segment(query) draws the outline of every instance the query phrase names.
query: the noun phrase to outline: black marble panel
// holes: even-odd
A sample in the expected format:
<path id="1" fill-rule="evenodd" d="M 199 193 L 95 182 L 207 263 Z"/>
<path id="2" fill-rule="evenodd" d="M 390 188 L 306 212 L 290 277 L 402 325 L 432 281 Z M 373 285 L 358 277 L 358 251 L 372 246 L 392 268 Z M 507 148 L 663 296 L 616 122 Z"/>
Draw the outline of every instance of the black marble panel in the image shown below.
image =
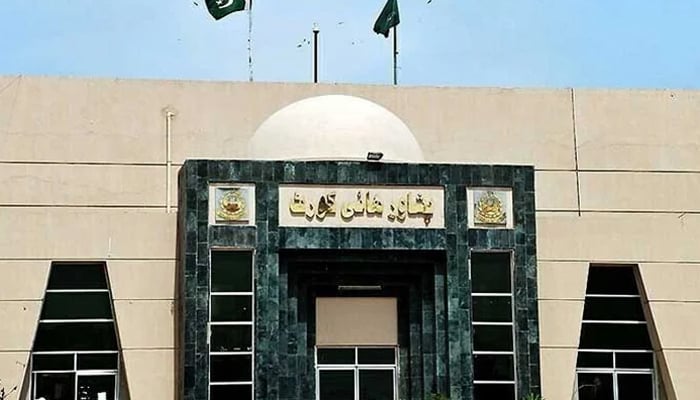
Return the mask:
<path id="1" fill-rule="evenodd" d="M 187 160 L 180 172 L 178 237 L 179 283 L 182 297 L 177 335 L 182 349 L 178 363 L 181 377 L 181 398 L 188 400 L 206 400 L 208 396 L 208 330 L 209 252 L 212 247 L 255 249 L 255 399 L 314 399 L 314 385 L 313 316 L 308 305 L 313 296 L 312 279 L 290 270 L 284 254 L 301 251 L 305 254 L 342 254 L 343 260 L 361 254 L 370 259 L 381 252 L 384 262 L 395 265 L 429 252 L 435 261 L 413 283 L 405 285 L 409 305 L 403 318 L 409 322 L 404 341 L 410 344 L 401 353 L 401 369 L 406 375 L 401 379 L 400 392 L 406 398 L 423 400 L 430 393 L 445 393 L 452 399 L 473 399 L 472 336 L 468 261 L 472 251 L 492 249 L 513 251 L 514 256 L 515 320 L 518 393 L 522 396 L 540 391 L 534 184 L 534 168 L 526 166 L 376 163 L 341 161 L 315 161 Z M 445 187 L 445 229 L 290 228 L 278 226 L 278 184 L 406 185 L 441 186 Z M 212 183 L 254 183 L 256 188 L 256 226 L 208 225 L 208 186 Z M 511 230 L 468 229 L 467 222 L 466 187 L 512 187 L 515 227 Z M 391 273 L 389 267 L 376 273 Z"/>

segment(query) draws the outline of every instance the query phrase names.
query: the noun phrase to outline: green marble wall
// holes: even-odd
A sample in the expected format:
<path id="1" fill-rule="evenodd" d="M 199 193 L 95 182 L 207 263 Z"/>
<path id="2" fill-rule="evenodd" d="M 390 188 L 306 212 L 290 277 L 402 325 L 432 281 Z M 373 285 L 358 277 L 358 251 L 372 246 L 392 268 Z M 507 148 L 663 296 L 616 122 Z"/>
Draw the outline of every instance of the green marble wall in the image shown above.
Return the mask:
<path id="1" fill-rule="evenodd" d="M 407 354 L 402 354 L 403 362 L 410 362 L 410 379 L 402 381 L 402 394 L 421 400 L 432 391 L 448 393 L 451 399 L 472 399 L 472 340 L 468 262 L 470 251 L 488 249 L 511 250 L 514 255 L 514 294 L 518 391 L 521 395 L 540 392 L 536 259 L 534 169 L 527 166 L 511 166 L 345 162 L 316 162 L 217 160 L 187 160 L 181 170 L 179 190 L 179 244 L 180 280 L 183 301 L 180 316 L 182 356 L 180 362 L 185 400 L 206 400 L 208 391 L 208 353 L 207 336 L 210 247 L 255 249 L 256 328 L 255 339 L 255 391 L 257 399 L 313 399 L 313 350 L 308 339 L 313 319 L 300 317 L 299 301 L 306 301 L 294 273 L 290 274 L 289 261 L 301 255 L 344 252 L 349 257 L 373 257 L 380 251 L 399 262 L 415 258 L 418 253 L 430 267 L 422 268 L 414 283 L 406 283 L 405 290 L 409 292 Z M 445 229 L 293 228 L 278 226 L 278 184 L 402 185 L 443 186 L 445 190 Z M 208 186 L 212 183 L 255 183 L 256 217 L 255 226 L 208 225 Z M 512 187 L 515 227 L 511 230 L 468 229 L 466 187 Z"/>

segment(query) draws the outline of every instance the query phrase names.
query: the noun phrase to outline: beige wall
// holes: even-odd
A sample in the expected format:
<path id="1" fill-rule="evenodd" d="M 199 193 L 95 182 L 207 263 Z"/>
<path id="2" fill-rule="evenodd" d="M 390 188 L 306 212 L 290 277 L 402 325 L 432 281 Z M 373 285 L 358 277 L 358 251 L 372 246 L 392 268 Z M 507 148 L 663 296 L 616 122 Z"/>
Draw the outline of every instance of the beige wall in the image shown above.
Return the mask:
<path id="1" fill-rule="evenodd" d="M 398 344 L 398 311 L 396 298 L 382 297 L 318 297 L 316 301 L 316 344 L 320 346 L 340 346 L 357 345 L 380 346 L 394 346 Z"/>
<path id="2" fill-rule="evenodd" d="M 134 398 L 172 399 L 174 391 L 174 308 L 178 298 L 174 289 L 176 213 L 166 213 L 167 174 L 173 177 L 184 158 L 245 158 L 246 142 L 263 118 L 285 105 L 308 96 L 333 93 L 358 95 L 380 103 L 403 119 L 416 136 L 429 161 L 481 163 L 531 164 L 536 167 L 536 178 L 543 387 L 548 400 L 567 399 L 571 396 L 587 266 L 591 262 L 638 263 L 672 382 L 671 398 L 690 399 L 700 390 L 700 376 L 692 366 L 700 363 L 700 343 L 692 333 L 700 329 L 700 247 L 696 238 L 700 237 L 700 93 L 692 91 L 577 90 L 401 87 L 168 81 L 108 80 L 22 77 L 0 77 L 0 182 L 5 189 L 0 194 L 0 314 L 18 321 L 17 327 L 0 327 L 0 379 L 10 385 L 21 382 L 51 260 L 105 260 L 108 265 L 130 391 Z M 165 109 L 175 113 L 172 126 L 173 168 L 166 170 Z M 141 329 L 146 322 L 159 321 L 156 331 Z M 171 205 L 176 205 L 175 178 L 170 189 Z M 159 379 L 145 379 L 155 371 L 163 374 Z"/>

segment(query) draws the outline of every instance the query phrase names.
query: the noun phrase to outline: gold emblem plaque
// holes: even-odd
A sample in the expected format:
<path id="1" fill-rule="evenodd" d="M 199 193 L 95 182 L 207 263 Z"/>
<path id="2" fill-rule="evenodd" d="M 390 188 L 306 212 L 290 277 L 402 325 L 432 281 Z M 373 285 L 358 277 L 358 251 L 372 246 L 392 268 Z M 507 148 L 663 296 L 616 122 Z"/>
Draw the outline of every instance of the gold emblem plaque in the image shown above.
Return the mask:
<path id="1" fill-rule="evenodd" d="M 216 222 L 247 222 L 249 217 L 247 200 L 249 188 L 216 188 L 215 195 L 216 206 L 215 211 L 215 218 Z"/>
<path id="2" fill-rule="evenodd" d="M 474 219 L 474 224 L 479 225 L 504 226 L 507 224 L 507 216 L 502 199 L 492 191 L 482 191 L 477 197 L 475 192 Z"/>

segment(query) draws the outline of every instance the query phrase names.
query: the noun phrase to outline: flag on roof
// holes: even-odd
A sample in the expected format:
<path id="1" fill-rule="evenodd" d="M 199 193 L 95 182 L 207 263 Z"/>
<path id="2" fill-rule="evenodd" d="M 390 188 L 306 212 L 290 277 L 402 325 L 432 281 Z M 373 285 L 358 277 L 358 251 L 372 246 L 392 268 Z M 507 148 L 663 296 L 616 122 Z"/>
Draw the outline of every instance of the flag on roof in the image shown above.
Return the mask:
<path id="1" fill-rule="evenodd" d="M 206 0 L 206 4 L 209 12 L 214 19 L 218 20 L 234 12 L 246 10 L 250 9 L 253 0 Z"/>
<path id="2" fill-rule="evenodd" d="M 375 33 L 388 37 L 390 31 L 393 27 L 397 26 L 400 22 L 398 3 L 398 0 L 387 0 L 387 2 L 376 21 L 373 29 Z"/>

